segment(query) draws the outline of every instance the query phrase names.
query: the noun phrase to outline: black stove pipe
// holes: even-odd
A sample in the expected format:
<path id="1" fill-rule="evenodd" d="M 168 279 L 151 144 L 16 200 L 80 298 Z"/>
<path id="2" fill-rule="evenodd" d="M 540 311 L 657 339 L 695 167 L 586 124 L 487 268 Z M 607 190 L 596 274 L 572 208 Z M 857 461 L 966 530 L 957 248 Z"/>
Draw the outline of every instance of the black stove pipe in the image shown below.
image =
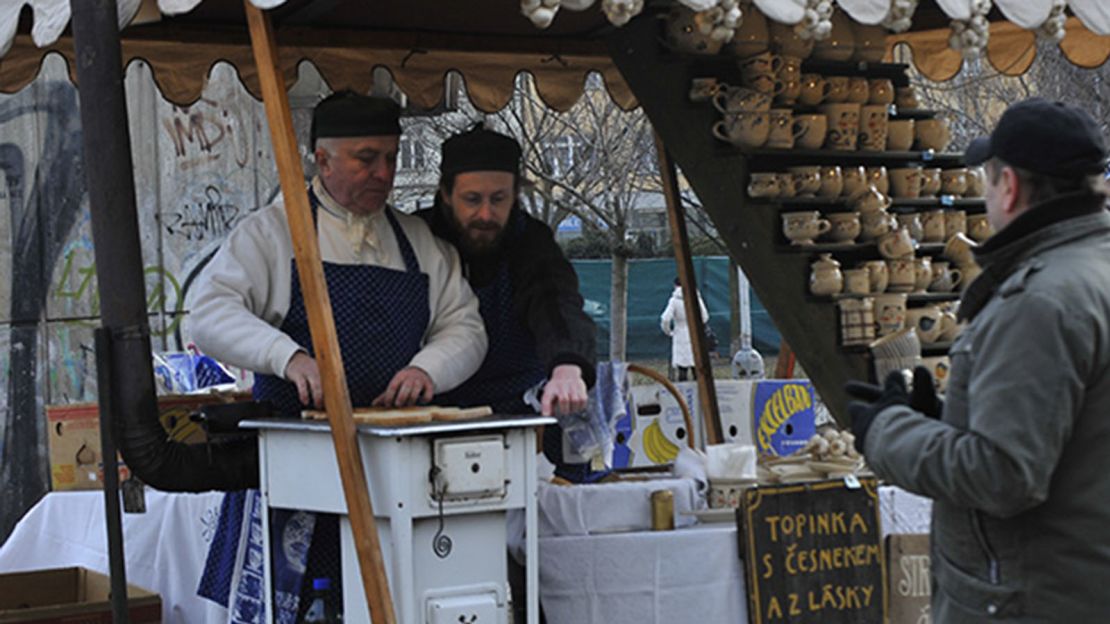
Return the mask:
<path id="1" fill-rule="evenodd" d="M 102 325 L 111 333 L 110 387 L 97 390 L 112 393 L 114 439 L 127 465 L 142 481 L 159 490 L 189 492 L 244 489 L 258 486 L 257 442 L 247 439 L 205 446 L 171 442 L 159 421 L 152 366 L 151 345 L 135 193 L 118 26 L 116 0 L 71 0 L 72 24 L 89 197 Z"/>

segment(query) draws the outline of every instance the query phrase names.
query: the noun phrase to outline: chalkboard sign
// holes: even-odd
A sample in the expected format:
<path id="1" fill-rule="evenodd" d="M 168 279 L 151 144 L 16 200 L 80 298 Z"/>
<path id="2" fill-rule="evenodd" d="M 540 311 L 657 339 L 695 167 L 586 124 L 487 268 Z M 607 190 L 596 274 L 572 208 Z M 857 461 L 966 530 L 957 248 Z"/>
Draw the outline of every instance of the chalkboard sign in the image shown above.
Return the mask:
<path id="1" fill-rule="evenodd" d="M 889 591 L 890 599 L 890 624 L 931 624 L 930 610 L 931 588 L 929 542 L 929 534 L 893 534 L 887 536 L 886 545 L 890 583 Z"/>
<path id="2" fill-rule="evenodd" d="M 750 622 L 756 624 L 780 622 L 826 624 L 868 622 L 884 622 L 887 613 L 886 564 L 882 551 L 877 484 L 873 479 L 860 479 L 858 487 L 850 488 L 841 480 L 746 489 L 739 519 L 743 525 L 741 551 L 747 563 L 746 567 Z"/>

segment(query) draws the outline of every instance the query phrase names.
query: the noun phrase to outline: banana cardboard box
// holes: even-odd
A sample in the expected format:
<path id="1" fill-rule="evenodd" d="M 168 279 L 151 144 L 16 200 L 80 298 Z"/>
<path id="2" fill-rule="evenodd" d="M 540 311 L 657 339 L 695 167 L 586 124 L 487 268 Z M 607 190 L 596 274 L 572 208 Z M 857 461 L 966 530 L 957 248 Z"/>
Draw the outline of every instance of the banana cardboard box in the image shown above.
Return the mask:
<path id="1" fill-rule="evenodd" d="M 93 403 L 46 406 L 52 486 L 54 491 L 102 489 L 104 464 L 101 448 L 98 405 Z M 159 419 L 171 440 L 187 443 L 204 443 L 205 437 L 203 429 L 189 419 L 189 415 L 204 405 L 239 400 L 249 400 L 249 395 L 169 395 L 158 398 Z M 121 482 L 130 476 L 129 469 L 118 456 L 116 463 Z"/>
<path id="2" fill-rule="evenodd" d="M 788 454 L 801 447 L 816 430 L 815 416 L 820 410 L 820 403 L 810 383 L 804 380 L 716 380 L 715 385 L 724 441 L 730 443 L 754 445 L 761 454 Z M 645 467 L 671 463 L 676 456 L 680 447 L 688 444 L 687 432 L 680 408 L 669 391 L 657 384 L 632 386 L 629 416 L 618 423 L 614 468 Z M 702 449 L 705 444 L 704 427 L 696 382 L 681 382 L 676 385 L 690 409 L 696 445 Z"/>

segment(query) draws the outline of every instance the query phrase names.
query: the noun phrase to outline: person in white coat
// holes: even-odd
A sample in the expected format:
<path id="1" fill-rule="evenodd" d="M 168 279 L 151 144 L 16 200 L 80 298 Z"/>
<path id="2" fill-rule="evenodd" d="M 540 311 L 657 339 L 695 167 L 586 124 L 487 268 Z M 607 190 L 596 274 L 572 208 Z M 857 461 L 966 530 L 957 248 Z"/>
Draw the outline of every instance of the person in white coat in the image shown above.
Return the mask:
<path id="1" fill-rule="evenodd" d="M 664 333 L 671 337 L 672 343 L 671 365 L 673 373 L 672 379 L 677 378 L 678 381 L 684 381 L 695 376 L 693 355 L 690 335 L 688 327 L 683 292 L 679 281 L 676 277 L 673 292 L 661 316 L 661 328 Z M 709 321 L 709 314 L 700 294 L 696 294 L 703 324 Z"/>

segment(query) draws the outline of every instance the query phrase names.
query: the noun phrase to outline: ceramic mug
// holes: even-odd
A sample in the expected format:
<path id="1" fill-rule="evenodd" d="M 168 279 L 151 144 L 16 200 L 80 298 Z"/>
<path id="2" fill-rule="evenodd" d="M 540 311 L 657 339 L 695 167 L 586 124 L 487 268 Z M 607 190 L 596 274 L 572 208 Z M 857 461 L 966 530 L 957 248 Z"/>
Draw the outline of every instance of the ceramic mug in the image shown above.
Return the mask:
<path id="1" fill-rule="evenodd" d="M 887 29 L 881 25 L 866 25 L 852 20 L 852 27 L 854 42 L 854 52 L 851 60 L 869 63 L 877 63 L 881 62 L 886 52 L 886 43 Z"/>
<path id="2" fill-rule="evenodd" d="M 880 255 L 887 259 L 895 259 L 912 257 L 915 250 L 914 242 L 909 232 L 906 228 L 898 228 L 879 237 L 877 244 Z"/>
<path id="3" fill-rule="evenodd" d="M 929 285 L 929 290 L 935 292 L 946 293 L 955 290 L 962 280 L 962 271 L 951 267 L 950 262 L 944 261 L 934 261 L 932 267 L 932 279 Z"/>
<path id="4" fill-rule="evenodd" d="M 839 212 L 837 213 L 829 213 L 826 217 L 831 224 L 830 230 L 826 235 L 829 240 L 839 243 L 849 243 L 854 242 L 861 232 L 860 214 L 853 212 Z"/>
<path id="5" fill-rule="evenodd" d="M 882 210 L 873 212 L 861 213 L 861 229 L 860 242 L 866 242 L 872 241 L 890 232 L 898 227 L 895 217 Z"/>
<path id="6" fill-rule="evenodd" d="M 816 41 L 813 52 L 813 58 L 830 61 L 847 61 L 853 57 L 855 45 L 854 36 L 852 28 L 852 20 L 842 11 L 834 11 L 829 18 L 832 27 L 828 36 L 823 39 Z"/>
<path id="7" fill-rule="evenodd" d="M 832 198 L 840 196 L 843 190 L 844 182 L 843 175 L 840 167 L 836 165 L 830 165 L 820 167 L 821 181 L 821 185 L 818 194 L 820 197 Z"/>
<path id="8" fill-rule="evenodd" d="M 848 269 L 843 271 L 844 281 L 844 292 L 851 294 L 870 294 L 870 278 L 868 269 L 864 268 L 857 268 L 855 269 Z"/>
<path id="9" fill-rule="evenodd" d="M 824 144 L 827 132 L 827 117 L 822 114 L 802 114 L 800 115 L 795 115 L 795 122 L 800 125 L 801 131 L 795 140 L 795 147 L 806 149 L 820 149 Z"/>
<path id="10" fill-rule="evenodd" d="M 790 56 L 804 59 L 810 56 L 814 47 L 814 39 L 810 38 L 806 39 L 799 36 L 793 25 L 783 24 L 773 19 L 767 21 L 770 40 L 770 46 L 773 51 L 781 55 Z M 745 17 L 750 9 L 744 8 Z"/>
<path id="11" fill-rule="evenodd" d="M 765 16 L 756 7 L 748 6 L 743 8 L 742 20 L 731 40 L 726 46 L 725 52 L 736 58 L 748 58 L 760 54 L 768 49 L 770 41 L 768 22 Z"/>
<path id="12" fill-rule="evenodd" d="M 914 291 L 921 293 L 926 292 L 933 276 L 932 271 L 932 262 L 930 256 L 921 256 L 914 259 L 915 275 Z"/>
<path id="13" fill-rule="evenodd" d="M 747 190 L 749 197 L 756 198 L 774 198 L 779 196 L 779 182 L 775 173 L 751 173 Z"/>
<path id="14" fill-rule="evenodd" d="M 943 151 L 948 144 L 950 139 L 949 129 L 946 121 L 941 118 L 935 118 L 931 119 L 922 119 L 916 120 L 915 127 L 915 136 L 919 148 L 923 150 L 928 150 Z"/>
<path id="15" fill-rule="evenodd" d="M 770 51 L 766 51 L 761 53 L 741 59 L 738 64 L 742 74 L 755 76 L 758 75 L 777 75 L 783 64 L 783 60 L 781 56 Z"/>
<path id="16" fill-rule="evenodd" d="M 886 149 L 893 151 L 906 151 L 912 148 L 914 137 L 914 119 L 898 119 L 894 120 L 889 120 L 887 126 L 887 142 Z"/>
<path id="17" fill-rule="evenodd" d="M 963 272 L 963 280 L 965 285 L 972 279 L 968 274 L 967 268 L 975 264 L 974 254 L 973 251 L 978 245 L 964 234 L 958 233 L 948 239 L 944 249 L 944 256 L 957 264 Z"/>
<path id="18" fill-rule="evenodd" d="M 874 296 L 877 335 L 882 336 L 888 335 L 903 329 L 905 325 L 906 305 L 907 298 L 905 294 L 882 294 Z"/>
<path id="19" fill-rule="evenodd" d="M 922 181 L 921 196 L 935 196 L 940 193 L 941 183 L 941 169 L 936 167 L 931 168 L 922 168 Z"/>
<path id="20" fill-rule="evenodd" d="M 923 240 L 923 229 L 918 213 L 904 213 L 896 216 L 899 227 L 904 227 L 909 230 L 912 238 L 917 241 Z"/>
<path id="21" fill-rule="evenodd" d="M 850 79 L 846 76 L 829 76 L 825 78 L 828 88 L 825 96 L 825 100 L 830 103 L 844 103 L 848 101 Z"/>
<path id="22" fill-rule="evenodd" d="M 885 166 L 879 165 L 865 168 L 868 178 L 868 183 L 880 192 L 884 194 L 889 194 L 890 187 L 888 171 Z"/>
<path id="23" fill-rule="evenodd" d="M 800 90 L 798 98 L 798 102 L 805 106 L 816 106 L 826 100 L 832 87 L 825 78 L 819 74 L 810 73 L 801 75 L 800 84 Z"/>
<path id="24" fill-rule="evenodd" d="M 860 105 L 853 103 L 840 103 L 836 104 L 825 104 L 819 107 L 820 111 L 828 117 L 828 130 L 826 138 L 826 145 L 831 149 L 851 151 L 856 149 L 859 131 L 860 111 Z"/>
<path id="25" fill-rule="evenodd" d="M 966 190 L 967 186 L 967 170 L 964 168 L 954 168 L 941 171 L 941 193 L 951 195 L 962 196 Z"/>
<path id="26" fill-rule="evenodd" d="M 777 80 L 772 72 L 771 74 L 747 74 L 742 77 L 741 84 L 752 89 L 768 95 L 773 98 L 779 95 L 785 89 L 786 85 L 782 82 Z"/>
<path id="27" fill-rule="evenodd" d="M 869 91 L 869 97 L 868 102 L 871 104 L 880 104 L 886 107 L 893 103 L 895 99 L 895 94 L 893 85 L 890 79 L 882 78 L 876 78 L 868 81 Z"/>
<path id="28" fill-rule="evenodd" d="M 870 292 L 877 293 L 883 292 L 887 289 L 889 282 L 889 268 L 886 262 L 881 260 L 870 260 L 862 263 L 860 266 L 868 270 L 870 282 Z"/>
<path id="29" fill-rule="evenodd" d="M 866 189 L 868 184 L 866 171 L 863 166 L 841 166 L 843 180 L 841 196 L 850 197 Z"/>
<path id="30" fill-rule="evenodd" d="M 786 170 L 793 176 L 797 195 L 805 197 L 814 197 L 820 189 L 821 183 L 821 168 L 818 166 L 797 166 L 795 167 L 790 167 Z"/>
<path id="31" fill-rule="evenodd" d="M 856 210 L 862 213 L 868 213 L 884 211 L 891 206 L 891 198 L 880 191 L 873 185 L 869 185 L 849 198 L 848 203 Z"/>
<path id="32" fill-rule="evenodd" d="M 949 210 L 945 212 L 945 236 L 947 240 L 957 234 L 966 234 L 967 230 L 967 216 L 965 211 L 961 210 Z"/>
<path id="33" fill-rule="evenodd" d="M 860 150 L 867 151 L 882 151 L 886 149 L 888 133 L 888 111 L 886 105 L 869 104 L 861 107 L 860 118 L 860 135 L 858 141 Z"/>
<path id="34" fill-rule="evenodd" d="M 894 197 L 901 198 L 915 198 L 919 197 L 921 193 L 922 177 L 922 167 L 905 167 L 890 170 L 889 174 Z"/>
<path id="35" fill-rule="evenodd" d="M 783 232 L 787 239 L 794 245 L 809 245 L 814 243 L 814 239 L 830 230 L 831 224 L 828 220 L 820 218 L 821 214 L 817 211 L 803 211 L 782 214 Z"/>
<path id="36" fill-rule="evenodd" d="M 950 361 L 948 356 L 933 356 L 922 358 L 922 366 L 929 370 L 933 378 L 935 392 L 942 395 L 946 392 L 950 367 Z"/>
<path id="37" fill-rule="evenodd" d="M 906 293 L 913 291 L 916 283 L 916 272 L 913 258 L 898 258 L 887 260 L 889 279 L 887 287 L 887 291 Z"/>
<path id="38" fill-rule="evenodd" d="M 738 87 L 722 84 L 711 100 L 715 108 L 724 115 L 743 112 L 769 112 L 772 99 L 770 95 L 745 87 Z"/>
<path id="39" fill-rule="evenodd" d="M 939 341 L 950 342 L 956 339 L 962 328 L 955 314 L 949 311 L 942 311 L 941 324 L 941 332 L 939 337 Z"/>
<path id="40" fill-rule="evenodd" d="M 701 102 L 709 100 L 715 96 L 722 88 L 722 84 L 715 77 L 700 77 L 692 79 L 689 94 L 690 101 L 695 102 Z"/>
<path id="41" fill-rule="evenodd" d="M 783 198 L 794 198 L 797 194 L 797 183 L 793 175 L 785 172 L 775 174 L 779 182 L 779 196 Z"/>
<path id="42" fill-rule="evenodd" d="M 986 174 L 983 166 L 967 167 L 965 197 L 983 197 L 985 189 L 985 178 Z"/>
<path id="43" fill-rule="evenodd" d="M 874 300 L 870 297 L 840 299 L 837 303 L 840 319 L 841 343 L 846 346 L 855 345 L 868 345 L 875 337 Z"/>
<path id="44" fill-rule="evenodd" d="M 945 242 L 946 225 L 944 212 L 941 208 L 924 212 L 921 218 L 923 235 L 921 241 L 929 243 L 940 243 Z"/>
<path id="45" fill-rule="evenodd" d="M 993 229 L 986 214 L 967 215 L 967 234 L 975 241 L 981 243 L 988 239 L 993 233 Z"/>
<path id="46" fill-rule="evenodd" d="M 757 148 L 763 146 L 767 140 L 770 130 L 769 113 L 744 112 L 727 114 L 723 119 L 716 122 L 712 128 L 713 135 L 720 140 L 745 148 Z"/>
<path id="47" fill-rule="evenodd" d="M 775 96 L 774 100 L 776 104 L 784 106 L 793 106 L 798 99 L 801 92 L 801 83 L 796 80 L 780 80 L 782 87 L 781 91 Z"/>
<path id="48" fill-rule="evenodd" d="M 801 135 L 802 127 L 795 122 L 792 109 L 784 108 L 773 108 L 770 112 L 770 131 L 765 145 L 770 148 L 785 149 L 793 149 L 796 137 Z"/>
<path id="49" fill-rule="evenodd" d="M 870 97 L 870 86 L 867 78 L 859 77 L 849 77 L 848 88 L 847 102 L 861 104 L 866 104 Z"/>
<path id="50" fill-rule="evenodd" d="M 938 307 L 934 305 L 928 305 L 916 308 L 911 308 L 906 311 L 906 325 L 914 328 L 922 343 L 932 343 L 937 342 L 941 333 L 941 313 Z"/>
<path id="51" fill-rule="evenodd" d="M 900 109 L 915 109 L 919 108 L 919 101 L 914 87 L 909 86 L 895 88 L 895 104 Z"/>

